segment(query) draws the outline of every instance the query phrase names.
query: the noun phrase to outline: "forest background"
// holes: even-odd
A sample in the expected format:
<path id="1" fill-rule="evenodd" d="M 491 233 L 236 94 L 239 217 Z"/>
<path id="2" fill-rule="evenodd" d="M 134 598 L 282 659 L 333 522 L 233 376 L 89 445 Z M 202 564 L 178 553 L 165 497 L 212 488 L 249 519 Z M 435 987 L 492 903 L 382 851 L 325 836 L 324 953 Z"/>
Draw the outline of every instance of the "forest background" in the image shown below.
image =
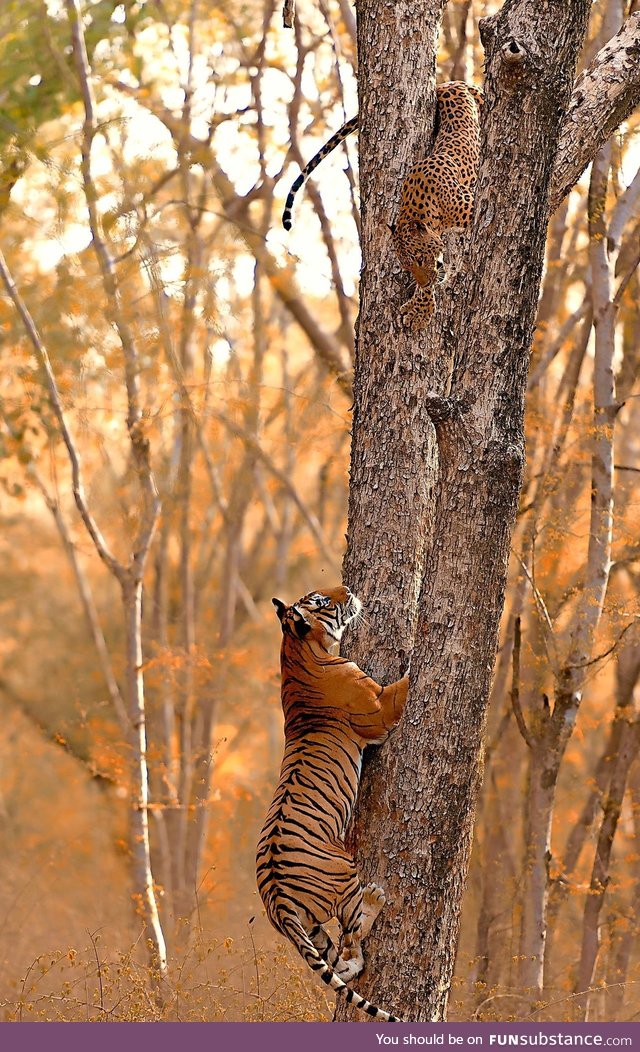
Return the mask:
<path id="1" fill-rule="evenodd" d="M 346 523 L 353 336 L 357 305 L 359 221 L 355 141 L 326 161 L 297 205 L 293 232 L 285 236 L 279 217 L 288 186 L 301 165 L 356 108 L 354 16 L 348 0 L 298 0 L 294 29 L 282 28 L 280 3 L 199 0 L 86 4 L 79 20 L 75 0 L 9 0 L 0 11 L 0 244 L 5 294 L 0 297 L 1 358 L 0 702 L 3 718 L 0 812 L 3 834 L 0 996 L 6 1019 L 330 1019 L 323 989 L 269 929 L 255 892 L 252 853 L 280 760 L 279 627 L 270 602 L 339 581 Z M 634 1019 L 640 1012 L 640 836 L 638 568 L 638 432 L 640 161 L 637 114 L 618 129 L 605 154 L 556 211 L 551 220 L 528 390 L 526 475 L 515 533 L 489 717 L 485 763 L 449 1019 L 538 1018 Z M 612 537 L 602 606 L 595 601 L 587 557 L 591 510 L 598 250 L 605 243 L 612 280 L 612 363 L 617 385 Z M 541 875 L 529 853 L 535 801 L 531 765 L 550 692 L 574 640 L 588 631 L 590 654 L 583 670 L 584 698 L 562 759 L 554 805 L 552 845 Z M 478 21 L 500 5 L 451 0 L 444 13 L 437 77 L 483 84 Z M 539 887 L 543 880 L 548 901 L 543 990 L 531 1002 L 526 922 Z M 632 11 L 604 0 L 593 5 L 584 66 Z M 131 706 L 141 705 L 143 689 L 147 712 L 150 829 L 143 826 L 141 746 Z"/>

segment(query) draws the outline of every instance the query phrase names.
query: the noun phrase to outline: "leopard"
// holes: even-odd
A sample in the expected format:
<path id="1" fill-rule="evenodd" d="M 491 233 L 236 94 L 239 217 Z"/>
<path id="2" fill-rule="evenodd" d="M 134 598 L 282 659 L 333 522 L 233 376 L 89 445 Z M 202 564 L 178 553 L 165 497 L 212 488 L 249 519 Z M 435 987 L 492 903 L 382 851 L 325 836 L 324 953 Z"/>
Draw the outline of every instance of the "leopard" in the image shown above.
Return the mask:
<path id="1" fill-rule="evenodd" d="M 438 128 L 432 152 L 409 170 L 402 185 L 400 206 L 396 222 L 390 226 L 394 250 L 402 268 L 410 273 L 417 284 L 412 297 L 402 310 L 403 323 L 411 330 L 418 331 L 426 327 L 435 311 L 435 286 L 446 280 L 442 234 L 450 230 L 465 230 L 471 223 L 475 187 L 480 151 L 480 134 L 479 113 L 485 99 L 479 88 L 458 81 L 443 83 L 436 89 Z"/>
<path id="2" fill-rule="evenodd" d="M 401 312 L 404 325 L 415 331 L 426 327 L 435 310 L 435 286 L 446 280 L 442 234 L 450 230 L 467 228 L 471 221 L 480 148 L 480 108 L 484 102 L 483 91 L 462 81 L 448 81 L 437 87 L 437 132 L 433 148 L 428 156 L 411 167 L 402 184 L 400 205 L 396 221 L 389 225 L 394 252 L 402 268 L 410 273 L 416 283 L 415 291 Z M 282 221 L 287 232 L 292 226 L 292 212 L 296 194 L 326 156 L 358 129 L 359 119 L 356 115 L 346 122 L 324 145 L 305 167 L 292 185 L 286 200 Z"/>

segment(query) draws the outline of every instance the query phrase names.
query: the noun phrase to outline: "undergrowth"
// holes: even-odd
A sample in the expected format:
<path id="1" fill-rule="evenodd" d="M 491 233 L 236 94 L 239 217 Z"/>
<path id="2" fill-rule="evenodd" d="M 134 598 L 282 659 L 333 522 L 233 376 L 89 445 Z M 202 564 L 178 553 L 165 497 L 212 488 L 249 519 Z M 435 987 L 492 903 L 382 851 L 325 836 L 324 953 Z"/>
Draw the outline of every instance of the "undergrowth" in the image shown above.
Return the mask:
<path id="1" fill-rule="evenodd" d="M 109 1022 L 198 1021 L 323 1021 L 332 1018 L 332 1005 L 313 975 L 303 973 L 288 947 L 280 942 L 268 950 L 257 948 L 250 933 L 239 940 L 214 940 L 198 933 L 185 951 L 170 961 L 167 978 L 162 979 L 156 970 L 141 962 L 141 945 L 134 944 L 124 951 L 107 947 L 100 932 L 87 933 L 87 944 L 81 948 L 69 947 L 39 954 L 21 976 L 6 975 L 3 985 L 7 993 L 0 1001 L 3 1021 Z"/>

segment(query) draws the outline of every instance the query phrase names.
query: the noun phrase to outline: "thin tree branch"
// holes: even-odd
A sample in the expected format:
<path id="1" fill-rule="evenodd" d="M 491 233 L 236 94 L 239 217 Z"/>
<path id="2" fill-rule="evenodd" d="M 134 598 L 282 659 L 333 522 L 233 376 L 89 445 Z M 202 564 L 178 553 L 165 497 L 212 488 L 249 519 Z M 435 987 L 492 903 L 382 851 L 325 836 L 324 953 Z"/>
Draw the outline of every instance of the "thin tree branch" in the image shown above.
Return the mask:
<path id="1" fill-rule="evenodd" d="M 78 0 L 64 0 L 71 28 L 73 52 L 85 114 L 83 125 L 81 169 L 93 247 L 97 258 L 110 311 L 122 345 L 128 408 L 127 423 L 133 457 L 143 497 L 143 511 L 137 536 L 133 546 L 130 567 L 136 579 L 140 581 L 160 513 L 160 503 L 150 463 L 150 451 L 140 404 L 139 364 L 134 338 L 125 314 L 113 260 L 101 232 L 97 204 L 97 195 L 91 172 L 91 155 L 93 140 L 98 132 L 90 69 Z"/>
<path id="2" fill-rule="evenodd" d="M 517 616 L 514 623 L 514 634 L 512 664 L 513 671 L 512 676 L 511 703 L 518 727 L 522 737 L 529 749 L 534 749 L 534 742 L 527 726 L 520 702 L 520 666 L 521 644 L 521 617 Z"/>
<path id="3" fill-rule="evenodd" d="M 275 463 L 268 453 L 261 446 L 254 436 L 237 424 L 223 411 L 211 408 L 209 411 L 211 416 L 220 421 L 231 434 L 240 439 L 254 451 L 257 458 L 262 462 L 273 477 L 277 479 L 286 490 L 307 523 L 320 548 L 323 555 L 329 562 L 332 568 L 339 572 L 340 563 L 331 549 L 325 537 L 321 526 L 313 512 L 308 509 L 291 480 Z"/>

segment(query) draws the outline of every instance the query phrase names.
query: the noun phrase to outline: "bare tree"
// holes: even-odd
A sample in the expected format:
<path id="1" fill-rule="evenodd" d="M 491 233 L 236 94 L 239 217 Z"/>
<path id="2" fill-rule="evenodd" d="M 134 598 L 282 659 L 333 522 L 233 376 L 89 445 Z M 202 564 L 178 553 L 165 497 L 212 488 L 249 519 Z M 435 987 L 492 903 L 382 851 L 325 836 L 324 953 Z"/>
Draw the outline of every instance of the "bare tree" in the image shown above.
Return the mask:
<path id="1" fill-rule="evenodd" d="M 424 339 L 410 342 L 399 330 L 397 315 L 400 298 L 384 230 L 408 163 L 426 147 L 415 132 L 424 126 L 425 92 L 432 107 L 434 49 L 441 10 L 438 4 L 419 10 L 398 4 L 391 21 L 373 3 L 359 10 L 360 145 L 363 212 L 363 274 L 356 358 L 354 435 L 345 579 L 367 598 L 372 624 L 350 647 L 350 655 L 375 676 L 391 678 L 404 670 L 413 639 L 412 688 L 405 720 L 393 743 L 366 767 L 355 833 L 363 873 L 384 883 L 390 902 L 368 945 L 376 964 L 375 980 L 362 982 L 364 996 L 382 996 L 406 1019 L 443 1019 L 454 961 L 461 899 L 466 879 L 475 804 L 482 771 L 482 735 L 505 582 L 508 549 L 517 506 L 524 455 L 523 404 L 553 185 L 568 189 L 583 166 L 576 146 L 557 153 L 564 127 L 600 92 L 596 68 L 586 91 L 577 92 L 568 118 L 575 67 L 586 30 L 589 5 L 580 0 L 549 11 L 525 0 L 508 0 L 497 14 L 479 24 L 486 54 L 486 104 L 473 230 L 455 255 L 457 275 L 438 305 L 438 318 Z M 595 151 L 612 132 L 604 119 L 592 137 Z M 410 932 L 402 921 L 412 917 Z M 631 30 L 640 31 L 634 15 Z"/>
<path id="2" fill-rule="evenodd" d="M 134 343 L 129 343 L 125 352 L 129 383 L 129 433 L 143 496 L 141 506 L 140 523 L 127 564 L 113 555 L 92 513 L 86 498 L 79 454 L 68 425 L 58 387 L 47 350 L 0 251 L 0 277 L 10 298 L 18 311 L 43 371 L 50 401 L 71 465 L 73 494 L 81 518 L 99 556 L 120 585 L 125 626 L 126 668 L 125 696 L 128 718 L 132 799 L 129 813 L 130 849 L 132 854 L 134 903 L 144 922 L 146 933 L 152 947 L 151 963 L 164 977 L 167 967 L 166 946 L 158 911 L 150 854 L 148 806 L 149 796 L 144 686 L 142 671 L 142 579 L 146 561 L 160 510 L 151 471 L 148 442 L 141 427 L 141 415 L 137 385 L 138 361 Z"/>

